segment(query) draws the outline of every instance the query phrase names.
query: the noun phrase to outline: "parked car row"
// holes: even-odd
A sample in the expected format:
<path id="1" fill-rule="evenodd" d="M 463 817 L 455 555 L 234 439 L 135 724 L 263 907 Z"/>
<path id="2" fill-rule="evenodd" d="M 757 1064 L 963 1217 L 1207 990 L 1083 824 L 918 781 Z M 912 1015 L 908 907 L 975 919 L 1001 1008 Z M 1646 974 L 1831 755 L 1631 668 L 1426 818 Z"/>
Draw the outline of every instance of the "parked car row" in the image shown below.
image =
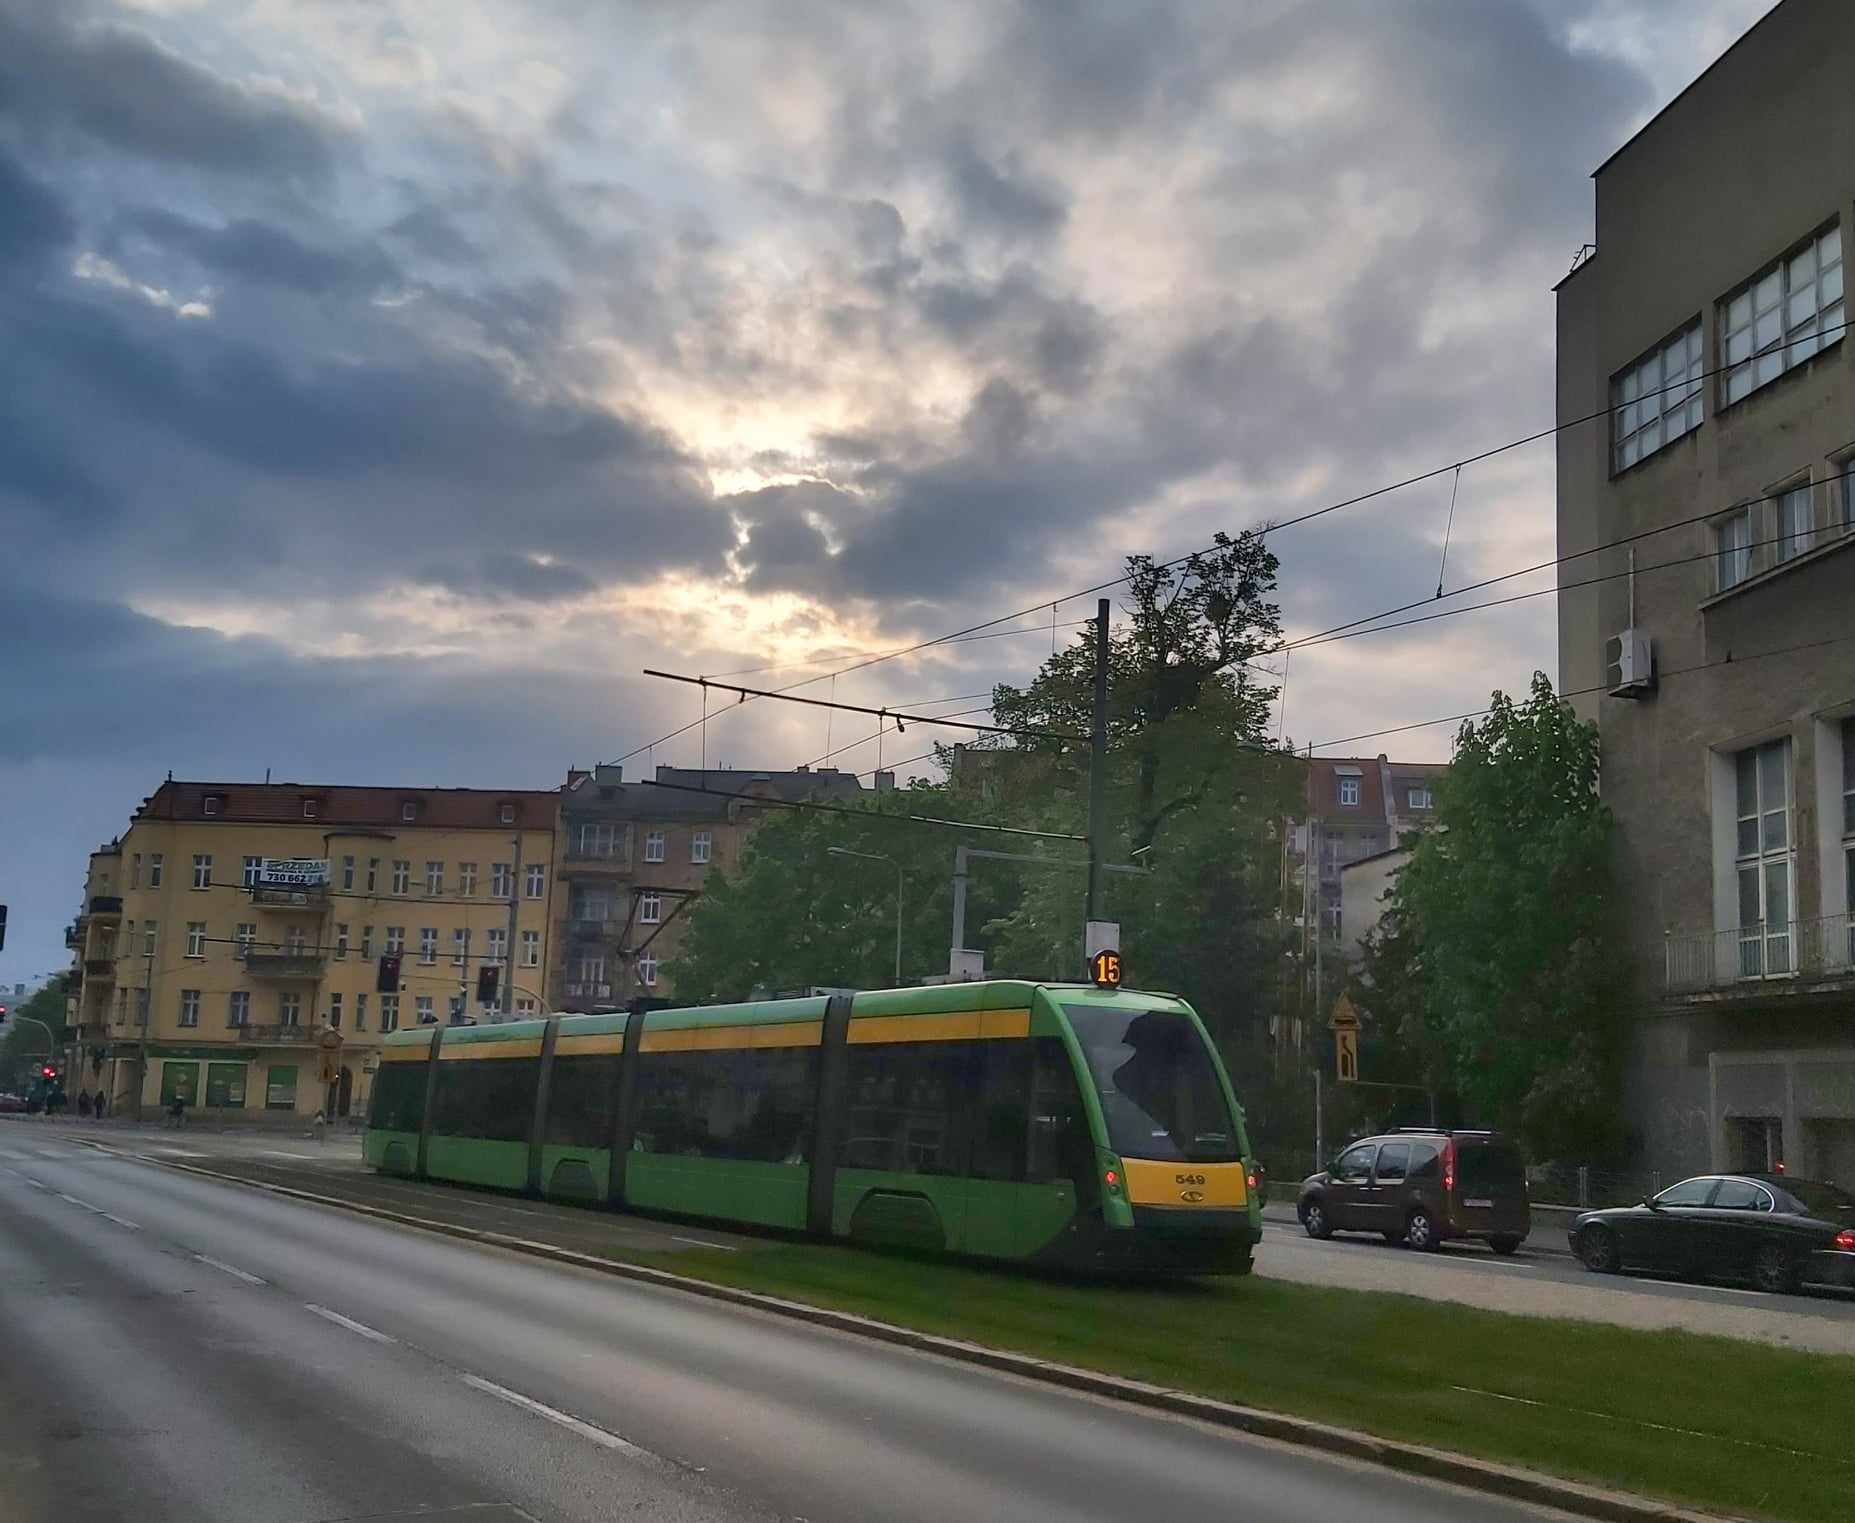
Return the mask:
<path id="1" fill-rule="evenodd" d="M 1497 1134 L 1486 1130 L 1406 1128 L 1348 1144 L 1324 1170 L 1303 1181 L 1296 1210 L 1309 1236 L 1322 1239 L 1337 1231 L 1375 1232 L 1416 1249 L 1434 1250 L 1450 1239 L 1480 1239 L 1502 1254 L 1514 1254 L 1530 1230 L 1530 1210 L 1524 1168 L 1518 1148 Z"/>

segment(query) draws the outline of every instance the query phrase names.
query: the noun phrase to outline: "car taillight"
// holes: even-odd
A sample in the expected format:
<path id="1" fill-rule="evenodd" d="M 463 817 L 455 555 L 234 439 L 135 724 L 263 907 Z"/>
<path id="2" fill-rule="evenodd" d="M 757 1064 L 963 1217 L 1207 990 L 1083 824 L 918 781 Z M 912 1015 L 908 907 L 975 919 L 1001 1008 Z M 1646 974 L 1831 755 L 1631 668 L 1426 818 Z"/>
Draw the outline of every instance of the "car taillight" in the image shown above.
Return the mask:
<path id="1" fill-rule="evenodd" d="M 1846 1229 L 1837 1233 L 1833 1240 L 1833 1245 L 1837 1250 L 1847 1252 L 1855 1252 L 1855 1230 Z"/>
<path id="2" fill-rule="evenodd" d="M 1453 1138 L 1446 1140 L 1442 1155 L 1444 1191 L 1454 1191 L 1455 1185 L 1456 1150 Z"/>

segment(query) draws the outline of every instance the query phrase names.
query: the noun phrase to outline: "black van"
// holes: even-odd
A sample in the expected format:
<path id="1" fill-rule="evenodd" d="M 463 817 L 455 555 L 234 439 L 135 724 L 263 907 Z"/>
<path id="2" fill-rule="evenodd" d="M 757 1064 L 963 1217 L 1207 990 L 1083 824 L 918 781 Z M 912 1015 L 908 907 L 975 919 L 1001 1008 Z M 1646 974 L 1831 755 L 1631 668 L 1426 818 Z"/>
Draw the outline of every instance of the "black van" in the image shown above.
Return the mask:
<path id="1" fill-rule="evenodd" d="M 1380 1232 L 1387 1240 L 1430 1251 L 1451 1238 L 1484 1239 L 1497 1253 L 1512 1254 L 1530 1232 L 1530 1210 L 1524 1168 L 1518 1147 L 1497 1133 L 1482 1130 L 1406 1128 L 1347 1144 L 1325 1170 L 1304 1180 L 1298 1200 L 1298 1216 L 1310 1237 L 1326 1238 L 1336 1231 Z"/>

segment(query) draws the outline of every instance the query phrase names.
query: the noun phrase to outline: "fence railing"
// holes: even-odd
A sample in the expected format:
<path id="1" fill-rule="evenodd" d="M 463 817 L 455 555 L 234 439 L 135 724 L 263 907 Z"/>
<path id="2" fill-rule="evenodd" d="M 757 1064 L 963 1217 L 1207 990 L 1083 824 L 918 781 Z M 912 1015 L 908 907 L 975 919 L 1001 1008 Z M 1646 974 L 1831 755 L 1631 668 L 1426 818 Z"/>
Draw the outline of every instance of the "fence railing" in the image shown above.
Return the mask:
<path id="1" fill-rule="evenodd" d="M 1676 993 L 1792 984 L 1813 979 L 1855 976 L 1855 916 L 1844 914 L 1810 919 L 1760 923 L 1717 931 L 1669 935 L 1665 940 L 1664 990 Z"/>

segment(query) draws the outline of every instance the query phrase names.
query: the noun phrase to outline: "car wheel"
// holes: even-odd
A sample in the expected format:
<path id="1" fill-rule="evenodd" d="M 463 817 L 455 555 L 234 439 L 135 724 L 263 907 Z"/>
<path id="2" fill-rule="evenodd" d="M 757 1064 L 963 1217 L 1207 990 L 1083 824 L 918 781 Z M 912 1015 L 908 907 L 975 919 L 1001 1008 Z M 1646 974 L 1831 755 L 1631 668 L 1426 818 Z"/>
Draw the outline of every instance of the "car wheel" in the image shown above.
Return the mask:
<path id="1" fill-rule="evenodd" d="M 1578 1256 L 1588 1270 L 1599 1273 L 1616 1273 L 1620 1268 L 1621 1262 L 1619 1249 L 1614 1233 L 1600 1226 L 1589 1226 L 1580 1236 L 1577 1246 Z"/>
<path id="2" fill-rule="evenodd" d="M 1325 1239 L 1331 1236 L 1332 1227 L 1322 1202 L 1316 1198 L 1305 1202 L 1301 1211 L 1302 1224 L 1308 1236 L 1317 1239 Z"/>
<path id="3" fill-rule="evenodd" d="M 1788 1293 L 1796 1288 L 1798 1272 L 1791 1256 L 1782 1246 L 1770 1245 L 1761 1249 L 1754 1261 L 1753 1278 L 1758 1288 L 1769 1293 Z"/>
<path id="4" fill-rule="evenodd" d="M 1489 1245 L 1495 1253 L 1505 1256 L 1510 1256 L 1516 1253 L 1521 1241 L 1517 1236 L 1493 1236 L 1489 1240 Z"/>
<path id="5" fill-rule="evenodd" d="M 1407 1219 L 1403 1239 L 1413 1249 L 1421 1251 L 1433 1251 L 1440 1246 L 1440 1240 L 1433 1220 L 1425 1209 L 1419 1208 L 1412 1211 Z"/>

